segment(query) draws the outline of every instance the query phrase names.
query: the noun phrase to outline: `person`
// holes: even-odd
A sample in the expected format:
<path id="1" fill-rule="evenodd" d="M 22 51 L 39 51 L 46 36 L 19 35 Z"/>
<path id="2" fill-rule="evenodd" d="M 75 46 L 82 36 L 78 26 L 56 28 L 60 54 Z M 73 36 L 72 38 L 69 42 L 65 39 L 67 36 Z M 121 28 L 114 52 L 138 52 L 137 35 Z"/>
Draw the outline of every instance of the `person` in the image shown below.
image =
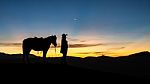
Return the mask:
<path id="1" fill-rule="evenodd" d="M 66 55 L 67 57 L 68 45 L 68 41 L 66 39 L 67 34 L 62 34 L 61 47 L 60 53 L 62 53 L 63 54 L 62 61 L 63 64 L 67 64 Z"/>

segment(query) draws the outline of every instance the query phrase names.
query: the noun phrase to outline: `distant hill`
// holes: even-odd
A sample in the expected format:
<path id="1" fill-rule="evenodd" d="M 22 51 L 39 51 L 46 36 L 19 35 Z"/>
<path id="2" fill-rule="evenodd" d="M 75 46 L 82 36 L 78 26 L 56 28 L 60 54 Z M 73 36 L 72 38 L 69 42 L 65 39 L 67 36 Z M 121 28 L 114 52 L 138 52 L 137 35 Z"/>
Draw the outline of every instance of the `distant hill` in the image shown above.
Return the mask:
<path id="1" fill-rule="evenodd" d="M 68 65 L 67 69 L 72 69 L 67 71 L 73 71 L 78 69 L 78 71 L 82 70 L 86 72 L 87 70 L 92 71 L 90 70 L 97 72 L 97 71 L 104 75 L 104 73 L 106 74 L 111 73 L 120 74 L 133 77 L 142 78 L 149 78 L 150 76 L 150 52 L 146 51 L 142 51 L 144 52 L 141 52 L 129 55 L 130 56 L 116 57 L 101 56 L 97 57 L 85 57 L 87 58 L 73 57 L 69 56 L 67 57 Z M 22 54 L 10 54 L 0 53 L 0 65 L 5 64 L 5 65 L 9 64 L 13 65 L 12 64 L 16 65 L 17 64 L 22 65 L 23 63 L 22 58 Z M 61 57 L 50 57 L 52 58 L 47 58 L 48 62 L 48 65 L 55 67 L 54 65 L 59 66 L 61 65 Z M 34 55 L 30 54 L 30 59 L 31 65 L 42 65 L 43 67 L 42 58 L 40 57 L 38 57 Z M 56 67 L 58 68 L 61 70 L 63 70 L 59 68 L 60 67 Z M 113 75 L 107 75 L 110 76 L 115 76 Z M 66 71 L 66 68 L 65 70 L 62 71 Z M 38 68 L 37 66 L 36 68 Z M 55 72 L 55 69 L 54 70 Z"/>

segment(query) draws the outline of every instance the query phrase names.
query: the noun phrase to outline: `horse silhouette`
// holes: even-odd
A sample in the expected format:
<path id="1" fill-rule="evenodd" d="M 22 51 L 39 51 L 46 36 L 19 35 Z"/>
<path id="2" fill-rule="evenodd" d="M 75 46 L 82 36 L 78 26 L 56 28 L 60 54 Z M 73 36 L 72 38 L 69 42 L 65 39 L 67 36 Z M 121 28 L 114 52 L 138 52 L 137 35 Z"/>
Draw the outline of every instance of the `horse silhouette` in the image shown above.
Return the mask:
<path id="1" fill-rule="evenodd" d="M 47 52 L 50 47 L 51 43 L 56 47 L 57 45 L 57 41 L 56 43 L 57 38 L 56 35 L 51 35 L 53 36 L 49 36 L 46 38 L 41 38 L 43 37 L 39 38 L 36 38 L 38 37 L 24 39 L 23 42 L 22 49 L 23 47 L 23 60 L 28 63 L 29 61 L 29 57 L 27 56 L 31 53 L 30 52 L 32 49 L 36 51 L 43 51 L 43 60 L 45 64 L 46 60 L 46 56 Z"/>

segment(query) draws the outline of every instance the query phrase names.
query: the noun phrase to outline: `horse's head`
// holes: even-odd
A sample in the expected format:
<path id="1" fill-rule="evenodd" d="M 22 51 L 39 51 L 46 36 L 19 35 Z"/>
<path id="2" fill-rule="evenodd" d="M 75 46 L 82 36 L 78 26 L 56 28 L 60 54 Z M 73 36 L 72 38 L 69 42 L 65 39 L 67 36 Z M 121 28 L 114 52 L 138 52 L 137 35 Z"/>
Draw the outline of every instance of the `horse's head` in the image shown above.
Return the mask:
<path id="1" fill-rule="evenodd" d="M 56 48 L 57 46 L 57 40 L 56 42 L 57 38 L 55 34 L 54 37 L 52 34 L 51 38 L 51 42 Z"/>

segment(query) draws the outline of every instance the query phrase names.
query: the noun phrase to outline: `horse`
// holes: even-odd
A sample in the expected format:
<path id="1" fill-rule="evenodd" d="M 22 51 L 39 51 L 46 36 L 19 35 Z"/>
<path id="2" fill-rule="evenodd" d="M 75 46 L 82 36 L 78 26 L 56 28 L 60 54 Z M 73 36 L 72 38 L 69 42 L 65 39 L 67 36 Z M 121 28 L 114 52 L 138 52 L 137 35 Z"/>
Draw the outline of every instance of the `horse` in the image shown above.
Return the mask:
<path id="1" fill-rule="evenodd" d="M 36 51 L 43 51 L 43 60 L 45 64 L 46 62 L 46 56 L 47 52 L 50 47 L 51 43 L 55 46 L 56 49 L 57 45 L 57 41 L 56 43 L 57 38 L 56 35 L 51 35 L 53 36 L 49 36 L 45 38 L 40 37 L 42 38 L 33 37 L 35 38 L 27 38 L 23 40 L 22 48 L 23 50 L 23 58 L 24 62 L 28 62 L 27 63 L 29 62 L 29 57 L 27 56 L 31 53 L 30 52 L 32 49 Z"/>

